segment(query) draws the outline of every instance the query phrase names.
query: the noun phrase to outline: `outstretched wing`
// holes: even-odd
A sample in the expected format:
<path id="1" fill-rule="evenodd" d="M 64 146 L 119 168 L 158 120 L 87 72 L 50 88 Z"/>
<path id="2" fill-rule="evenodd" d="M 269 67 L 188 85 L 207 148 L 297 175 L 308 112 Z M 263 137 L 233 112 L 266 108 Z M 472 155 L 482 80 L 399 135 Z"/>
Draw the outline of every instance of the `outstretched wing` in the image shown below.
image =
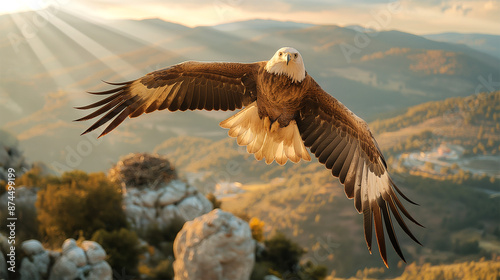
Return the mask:
<path id="1" fill-rule="evenodd" d="M 412 218 L 396 195 L 395 190 L 408 201 L 414 204 L 396 186 L 388 174 L 386 164 L 382 154 L 366 123 L 354 114 L 346 107 L 319 87 L 317 83 L 312 80 L 312 86 L 309 91 L 297 121 L 300 133 L 306 147 L 331 171 L 333 176 L 337 177 L 344 186 L 346 195 L 350 199 L 354 198 L 354 205 L 359 213 L 363 213 L 364 225 L 364 234 L 367 245 L 371 254 L 372 234 L 372 223 L 374 225 L 379 251 L 386 266 L 388 266 L 384 234 L 384 224 L 392 245 L 399 256 L 405 261 L 396 236 L 391 218 L 391 212 L 401 227 L 415 242 L 420 243 L 411 232 L 402 217 L 401 213 L 414 223 L 421 226 L 416 220 Z"/>
<path id="2" fill-rule="evenodd" d="M 136 80 L 122 83 L 109 83 L 118 87 L 106 91 L 90 93 L 100 95 L 111 95 L 93 104 L 76 108 L 80 109 L 88 109 L 100 107 L 92 113 L 75 121 L 88 120 L 100 116 L 102 117 L 82 134 L 92 131 L 113 119 L 99 137 L 103 136 L 111 131 L 124 121 L 128 117 L 137 117 L 144 113 L 167 109 L 171 111 L 182 110 L 180 111 L 201 109 L 212 110 L 233 110 L 241 108 L 256 100 L 256 93 L 254 75 L 261 66 L 260 63 L 207 63 L 190 61 L 175 65 L 168 68 L 152 72 Z"/>

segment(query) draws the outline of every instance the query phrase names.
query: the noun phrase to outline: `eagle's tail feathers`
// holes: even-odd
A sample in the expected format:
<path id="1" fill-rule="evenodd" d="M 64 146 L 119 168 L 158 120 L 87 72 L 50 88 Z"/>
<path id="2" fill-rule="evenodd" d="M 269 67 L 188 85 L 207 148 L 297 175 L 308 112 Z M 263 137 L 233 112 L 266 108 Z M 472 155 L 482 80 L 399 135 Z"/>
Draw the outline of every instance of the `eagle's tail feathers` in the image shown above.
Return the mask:
<path id="1" fill-rule="evenodd" d="M 253 102 L 233 116 L 221 122 L 220 126 L 229 130 L 229 136 L 237 138 L 237 143 L 242 146 L 247 146 L 247 151 L 253 154 L 257 160 L 261 160 L 265 158 L 266 163 L 271 164 L 275 159 L 278 164 L 284 165 L 289 158 L 292 162 L 296 163 L 302 159 L 308 161 L 312 160 L 304 145 L 296 123 L 293 119 L 287 127 L 281 127 L 278 122 L 274 122 L 269 128 L 271 121 L 267 118 L 260 119 L 256 102 Z"/>

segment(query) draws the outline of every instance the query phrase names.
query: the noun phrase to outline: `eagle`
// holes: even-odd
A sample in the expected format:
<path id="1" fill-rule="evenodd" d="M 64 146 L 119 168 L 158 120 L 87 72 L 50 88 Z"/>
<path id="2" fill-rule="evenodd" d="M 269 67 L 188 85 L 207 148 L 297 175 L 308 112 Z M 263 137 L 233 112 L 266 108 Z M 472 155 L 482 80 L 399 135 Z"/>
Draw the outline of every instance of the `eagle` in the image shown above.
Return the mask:
<path id="1" fill-rule="evenodd" d="M 346 196 L 354 201 L 355 208 L 363 217 L 364 238 L 371 255 L 373 225 L 379 250 L 383 263 L 388 267 L 384 233 L 384 225 L 393 248 L 402 260 L 406 262 L 396 236 L 391 216 L 395 218 L 402 230 L 417 243 L 421 244 L 406 225 L 404 217 L 422 227 L 407 211 L 396 193 L 410 203 L 415 204 L 402 193 L 388 174 L 386 162 L 376 141 L 366 123 L 340 102 L 322 89 L 316 81 L 306 72 L 302 56 L 295 48 L 283 47 L 276 51 L 270 60 L 251 63 L 207 62 L 188 61 L 152 72 L 136 80 L 118 83 L 107 83 L 115 87 L 105 91 L 89 93 L 107 97 L 92 104 L 77 109 L 98 109 L 75 121 L 83 121 L 101 117 L 81 135 L 88 133 L 111 121 L 99 137 L 111 132 L 128 117 L 132 118 L 158 110 L 180 111 L 193 110 L 241 110 L 219 124 L 228 130 L 229 136 L 236 138 L 239 145 L 246 146 L 247 152 L 253 154 L 258 161 L 264 159 L 268 165 L 275 161 L 282 166 L 289 160 L 296 163 L 301 160 L 310 161 L 311 157 L 306 148 L 343 184 Z"/>

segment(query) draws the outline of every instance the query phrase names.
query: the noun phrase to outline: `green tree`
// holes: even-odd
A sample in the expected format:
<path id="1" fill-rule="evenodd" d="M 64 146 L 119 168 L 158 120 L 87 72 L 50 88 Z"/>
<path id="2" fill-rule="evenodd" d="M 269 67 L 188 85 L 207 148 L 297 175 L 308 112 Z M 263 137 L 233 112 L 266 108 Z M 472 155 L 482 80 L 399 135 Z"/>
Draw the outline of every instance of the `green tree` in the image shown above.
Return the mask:
<path id="1" fill-rule="evenodd" d="M 31 169 L 25 173 L 20 177 L 16 179 L 16 185 L 19 186 L 33 187 L 34 186 L 39 187 L 43 187 L 47 184 L 46 183 L 48 177 L 43 175 L 43 168 L 41 163 L 35 163 Z"/>
<path id="2" fill-rule="evenodd" d="M 266 253 L 264 259 L 267 261 L 272 262 L 272 269 L 281 273 L 282 274 L 285 272 L 293 272 L 303 254 L 305 253 L 305 250 L 296 243 L 292 241 L 288 238 L 282 233 L 278 232 L 269 239 L 264 241 L 266 248 Z"/>
<path id="3" fill-rule="evenodd" d="M 315 265 L 310 261 L 308 261 L 301 267 L 303 276 L 305 276 L 301 278 L 315 280 L 322 280 L 326 278 L 328 270 L 326 266 L 320 265 Z"/>
<path id="4" fill-rule="evenodd" d="M 139 262 L 139 256 L 142 252 L 138 238 L 136 233 L 125 228 L 122 228 L 118 230 L 108 231 L 104 229 L 100 229 L 94 233 L 91 239 L 101 245 L 108 255 L 108 262 L 113 269 L 121 272 L 124 268 L 128 274 L 137 274 L 137 266 Z"/>
<path id="5" fill-rule="evenodd" d="M 41 232 L 49 241 L 59 243 L 63 240 L 70 237 L 77 238 L 80 230 L 86 238 L 90 236 L 99 229 L 105 229 L 109 231 L 127 226 L 125 215 L 122 208 L 122 197 L 119 187 L 109 181 L 103 173 L 96 173 L 90 174 L 80 171 L 65 172 L 61 177 L 51 177 L 47 182 L 47 186 L 39 191 L 36 205 Z"/>

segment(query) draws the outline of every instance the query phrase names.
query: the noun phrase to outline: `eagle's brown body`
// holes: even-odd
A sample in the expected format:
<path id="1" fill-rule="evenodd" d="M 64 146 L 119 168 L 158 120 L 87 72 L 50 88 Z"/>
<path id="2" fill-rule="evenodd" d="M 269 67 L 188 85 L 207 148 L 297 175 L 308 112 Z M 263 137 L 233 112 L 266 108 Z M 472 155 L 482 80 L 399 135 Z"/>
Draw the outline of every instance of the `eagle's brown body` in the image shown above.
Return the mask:
<path id="1" fill-rule="evenodd" d="M 277 121 L 283 127 L 288 125 L 290 121 L 296 118 L 300 109 L 304 106 L 303 101 L 307 94 L 307 89 L 311 82 L 306 73 L 306 79 L 299 83 L 290 83 L 290 79 L 283 75 L 276 75 L 268 73 L 263 67 L 261 67 L 256 78 L 257 90 L 257 105 L 259 109 L 259 114 L 260 118 L 269 117 L 272 122 Z"/>
<path id="2" fill-rule="evenodd" d="M 184 62 L 146 75 L 134 81 L 115 84 L 117 88 L 92 94 L 111 96 L 79 109 L 101 108 L 78 120 L 87 120 L 102 115 L 100 119 L 83 133 L 87 133 L 111 121 L 101 135 L 109 133 L 128 117 L 135 117 L 158 110 L 182 111 L 203 109 L 208 110 L 242 110 L 219 124 L 229 130 L 228 135 L 237 138 L 238 144 L 247 146 L 247 151 L 255 155 L 258 160 L 265 159 L 268 164 L 275 160 L 280 164 L 285 164 L 288 159 L 294 162 L 311 159 L 306 147 L 339 179 L 344 186 L 347 198 L 353 199 L 356 210 L 363 215 L 365 240 L 371 253 L 372 233 L 374 227 L 380 253 L 387 266 L 384 227 L 397 254 L 404 260 L 392 223 L 391 213 L 401 227 L 414 241 L 419 243 L 407 226 L 401 213 L 413 222 L 419 225 L 404 208 L 395 191 L 410 202 L 399 190 L 389 176 L 384 158 L 366 123 L 320 87 L 306 72 L 300 55 L 294 48 L 282 48 L 268 61 L 249 63 Z"/>

